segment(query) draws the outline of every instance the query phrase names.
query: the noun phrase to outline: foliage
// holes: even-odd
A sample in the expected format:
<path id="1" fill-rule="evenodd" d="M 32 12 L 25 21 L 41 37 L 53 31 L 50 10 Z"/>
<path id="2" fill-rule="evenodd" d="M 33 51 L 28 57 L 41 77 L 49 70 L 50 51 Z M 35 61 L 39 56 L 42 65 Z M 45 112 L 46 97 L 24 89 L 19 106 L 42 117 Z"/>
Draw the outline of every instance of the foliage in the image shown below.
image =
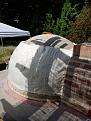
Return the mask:
<path id="1" fill-rule="evenodd" d="M 49 31 L 51 31 L 56 34 L 64 36 L 68 35 L 69 33 L 70 24 L 74 21 L 75 17 L 77 14 L 77 13 L 74 7 L 71 7 L 71 2 L 70 4 L 69 0 L 65 0 L 67 1 L 65 2 L 63 8 L 62 9 L 61 16 L 59 19 L 58 17 L 56 21 L 53 20 L 53 17 L 51 13 L 47 13 L 46 16 L 46 18 L 44 30 Z"/>
<path id="2" fill-rule="evenodd" d="M 83 20 L 85 19 L 83 18 L 88 18 L 88 19 L 91 18 L 90 16 L 87 17 L 88 11 L 86 14 L 87 9 L 90 9 L 88 8 L 83 8 L 84 2 L 88 4 L 91 0 L 43 0 L 37 0 L 39 1 L 33 0 L 19 0 L 21 1 L 15 0 L 0 0 L 0 21 L 4 23 L 9 24 L 16 27 L 23 29 L 28 30 L 31 32 L 31 36 L 42 33 L 43 31 L 47 31 L 52 32 L 55 34 L 57 34 L 63 36 L 68 37 L 71 41 L 80 42 L 81 38 L 83 40 L 88 40 L 90 33 L 90 25 L 86 25 L 89 23 L 87 19 Z M 81 12 L 84 11 L 83 13 Z M 17 3 L 18 1 L 18 5 Z M 21 4 L 21 8 L 20 6 Z M 82 21 L 81 19 L 82 17 Z M 85 10 L 82 10 L 83 9 Z M 87 22 L 84 22 L 85 21 Z M 86 24 L 83 24 L 84 23 Z M 85 27 L 86 26 L 88 27 Z"/>
<path id="3" fill-rule="evenodd" d="M 69 29 L 71 24 L 75 18 L 76 14 L 77 14 L 75 8 L 71 6 L 71 4 L 69 0 L 66 0 L 63 7 L 61 14 L 60 22 L 59 26 L 60 24 L 60 33 L 59 34 L 63 36 L 65 36 L 69 34 Z"/>
<path id="4" fill-rule="evenodd" d="M 51 12 L 50 12 L 46 14 L 46 21 L 44 25 L 44 31 L 51 32 L 53 32 L 54 24 L 55 24 L 55 20 L 53 20 L 53 16 L 52 16 Z"/>
<path id="5" fill-rule="evenodd" d="M 70 34 L 66 37 L 72 41 L 74 41 L 76 43 L 86 42 L 90 41 L 91 43 L 91 7 L 89 6 L 87 6 L 85 5 L 82 10 L 79 16 L 77 16 L 76 20 L 72 25 L 70 30 Z"/>
<path id="6" fill-rule="evenodd" d="M 0 47 L 0 63 L 6 62 L 4 61 L 6 60 L 10 57 L 12 52 L 14 51 L 15 47 L 13 46 L 10 46 L 6 47 L 2 47 L 4 48 Z"/>

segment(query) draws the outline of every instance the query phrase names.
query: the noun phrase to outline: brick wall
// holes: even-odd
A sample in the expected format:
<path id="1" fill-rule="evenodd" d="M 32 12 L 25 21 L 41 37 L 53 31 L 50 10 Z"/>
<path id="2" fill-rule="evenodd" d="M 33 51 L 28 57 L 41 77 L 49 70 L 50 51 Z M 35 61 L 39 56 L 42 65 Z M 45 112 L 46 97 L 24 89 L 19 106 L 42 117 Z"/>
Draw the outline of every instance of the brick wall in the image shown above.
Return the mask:
<path id="1" fill-rule="evenodd" d="M 70 105 L 74 108 L 75 108 L 80 111 L 86 114 L 88 114 L 88 113 L 91 109 L 91 46 L 86 44 L 81 44 L 83 45 L 75 45 L 73 51 L 74 51 L 73 53 L 73 57 L 71 58 L 67 68 L 66 76 L 64 82 L 63 96 L 62 100 L 69 105 Z M 91 117 L 91 114 L 89 114 L 90 115 Z"/>

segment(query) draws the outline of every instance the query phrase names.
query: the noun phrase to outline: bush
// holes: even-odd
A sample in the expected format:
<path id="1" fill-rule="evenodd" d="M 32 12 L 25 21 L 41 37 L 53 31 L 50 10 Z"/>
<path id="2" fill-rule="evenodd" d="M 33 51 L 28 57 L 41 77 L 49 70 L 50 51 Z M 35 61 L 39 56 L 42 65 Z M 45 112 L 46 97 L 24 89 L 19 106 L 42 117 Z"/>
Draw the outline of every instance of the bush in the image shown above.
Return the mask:
<path id="1" fill-rule="evenodd" d="M 46 20 L 44 26 L 44 31 L 51 32 L 53 32 L 55 20 L 54 22 L 53 17 L 51 13 L 52 12 L 50 12 L 46 14 Z"/>
<path id="2" fill-rule="evenodd" d="M 85 5 L 82 10 L 79 16 L 78 15 L 74 24 L 72 24 L 70 31 L 70 33 L 67 37 L 67 38 L 76 43 L 86 42 L 90 41 L 91 35 L 91 7 L 89 7 Z"/>

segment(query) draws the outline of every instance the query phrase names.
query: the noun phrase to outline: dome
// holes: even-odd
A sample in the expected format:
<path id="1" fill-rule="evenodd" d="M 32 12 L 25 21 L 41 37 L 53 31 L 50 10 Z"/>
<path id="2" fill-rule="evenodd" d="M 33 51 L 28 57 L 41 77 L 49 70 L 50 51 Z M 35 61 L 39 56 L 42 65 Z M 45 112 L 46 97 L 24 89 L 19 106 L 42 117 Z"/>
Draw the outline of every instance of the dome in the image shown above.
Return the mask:
<path id="1" fill-rule="evenodd" d="M 74 44 L 68 40 L 60 36 L 51 34 L 41 34 L 43 35 L 39 35 L 32 37 L 26 41 L 22 41 L 16 48 L 11 56 L 9 63 L 8 76 L 9 86 L 18 93 L 28 97 L 31 98 L 41 98 L 45 99 L 50 98 L 54 99 L 58 97 L 62 94 L 62 90 L 63 82 L 66 72 L 66 68 L 70 58 L 72 55 L 72 49 Z"/>

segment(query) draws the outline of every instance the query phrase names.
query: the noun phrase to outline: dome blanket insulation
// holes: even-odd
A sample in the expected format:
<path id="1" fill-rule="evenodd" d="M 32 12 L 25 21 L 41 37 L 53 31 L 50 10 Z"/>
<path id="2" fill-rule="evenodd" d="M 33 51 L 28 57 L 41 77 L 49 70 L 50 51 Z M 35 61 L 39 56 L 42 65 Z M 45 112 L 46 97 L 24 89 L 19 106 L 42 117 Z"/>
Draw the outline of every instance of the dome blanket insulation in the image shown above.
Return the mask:
<path id="1" fill-rule="evenodd" d="M 25 95 L 32 94 L 38 95 L 49 96 L 61 95 L 63 90 L 64 80 L 64 79 L 66 72 L 67 65 L 72 55 L 72 51 L 70 50 L 65 49 L 61 48 L 55 48 L 50 46 L 40 45 L 33 43 L 29 44 L 25 42 L 21 42 L 16 48 L 13 53 L 10 59 L 9 66 L 8 74 L 8 78 L 10 86 L 17 90 Z"/>

